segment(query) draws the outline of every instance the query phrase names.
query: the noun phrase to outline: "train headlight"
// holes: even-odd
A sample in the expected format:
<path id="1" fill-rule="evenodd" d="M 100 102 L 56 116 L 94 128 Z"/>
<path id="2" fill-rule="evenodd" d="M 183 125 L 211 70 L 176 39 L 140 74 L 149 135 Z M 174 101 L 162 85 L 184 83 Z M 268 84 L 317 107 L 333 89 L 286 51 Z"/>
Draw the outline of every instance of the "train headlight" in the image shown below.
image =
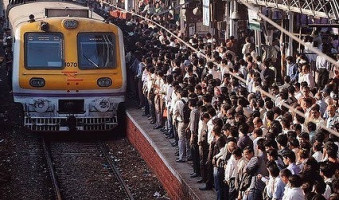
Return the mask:
<path id="1" fill-rule="evenodd" d="M 44 87 L 45 85 L 45 80 L 42 78 L 31 78 L 29 82 L 32 87 Z"/>
<path id="2" fill-rule="evenodd" d="M 109 110 L 110 106 L 110 101 L 108 99 L 104 98 L 99 98 L 101 99 L 97 99 L 95 102 L 95 108 L 100 112 L 107 112 Z"/>
<path id="3" fill-rule="evenodd" d="M 49 102 L 47 100 L 37 99 L 39 100 L 35 100 L 34 107 L 36 112 L 42 113 L 47 111 L 49 107 Z"/>
<path id="4" fill-rule="evenodd" d="M 101 78 L 100 77 L 97 81 L 97 85 L 100 87 L 108 87 L 112 85 L 112 81 L 111 78 L 105 77 Z"/>

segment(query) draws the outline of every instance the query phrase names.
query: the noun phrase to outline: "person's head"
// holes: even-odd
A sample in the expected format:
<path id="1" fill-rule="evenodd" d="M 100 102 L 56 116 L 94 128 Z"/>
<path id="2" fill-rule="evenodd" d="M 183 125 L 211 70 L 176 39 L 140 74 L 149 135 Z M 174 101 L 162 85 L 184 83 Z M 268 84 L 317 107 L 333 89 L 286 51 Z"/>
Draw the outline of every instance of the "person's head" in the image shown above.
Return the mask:
<path id="1" fill-rule="evenodd" d="M 301 89 L 303 95 L 306 97 L 309 97 L 310 95 L 310 88 L 307 86 L 302 87 L 302 91 Z"/>
<path id="2" fill-rule="evenodd" d="M 223 125 L 225 126 L 229 126 L 230 127 L 226 129 L 226 133 L 227 131 L 226 135 L 229 137 L 238 137 L 238 128 L 236 126 L 232 126 L 228 124 Z"/>
<path id="3" fill-rule="evenodd" d="M 306 74 L 309 73 L 310 69 L 310 68 L 309 64 L 303 64 L 302 67 L 302 73 Z"/>
<path id="4" fill-rule="evenodd" d="M 309 142 L 309 134 L 307 132 L 303 132 L 299 134 L 299 142 L 301 143 L 305 143 Z"/>
<path id="5" fill-rule="evenodd" d="M 336 106 L 334 105 L 329 105 L 327 108 L 327 112 L 329 117 L 333 117 L 335 114 L 336 110 Z"/>
<path id="6" fill-rule="evenodd" d="M 274 120 L 274 112 L 271 110 L 270 110 L 266 112 L 266 116 L 267 120 L 272 121 Z"/>
<path id="7" fill-rule="evenodd" d="M 316 161 L 314 157 L 310 157 L 309 160 L 308 158 L 304 165 L 304 169 L 302 170 L 312 172 L 314 171 L 318 171 L 319 169 L 319 165 L 317 161 Z"/>
<path id="8" fill-rule="evenodd" d="M 300 160 L 305 160 L 309 158 L 310 154 L 310 150 L 306 148 L 301 148 L 299 152 L 298 152 Z"/>
<path id="9" fill-rule="evenodd" d="M 190 109 L 192 109 L 196 107 L 197 105 L 197 101 L 194 97 L 194 99 L 189 99 L 188 101 L 188 105 Z"/>
<path id="10" fill-rule="evenodd" d="M 270 135 L 270 133 L 267 133 L 267 140 L 265 142 L 264 147 L 265 145 L 265 150 L 266 152 L 272 149 L 277 149 L 278 147 L 276 141 L 275 142 L 274 138 L 269 137 Z"/>
<path id="11" fill-rule="evenodd" d="M 310 116 L 314 119 L 318 119 L 320 116 L 319 108 L 320 110 L 320 108 L 318 104 L 316 104 L 312 106 L 310 112 Z"/>
<path id="12" fill-rule="evenodd" d="M 234 138 L 232 138 L 228 140 L 227 144 L 227 148 L 228 152 L 233 152 L 237 147 L 236 139 Z"/>
<path id="13" fill-rule="evenodd" d="M 267 157 L 268 161 L 274 161 L 278 159 L 278 153 L 276 149 L 269 149 L 267 152 Z"/>
<path id="14" fill-rule="evenodd" d="M 322 162 L 320 165 L 320 175 L 326 178 L 331 178 L 335 174 L 335 170 L 336 170 L 335 164 L 334 164 L 331 162 Z"/>
<path id="15" fill-rule="evenodd" d="M 232 152 L 232 154 L 236 160 L 238 160 L 242 158 L 242 150 L 239 148 L 235 148 Z"/>
<path id="16" fill-rule="evenodd" d="M 303 183 L 301 187 L 303 191 L 303 192 L 305 195 L 305 199 L 308 200 L 312 200 L 312 199 L 314 195 L 313 191 L 312 193 L 313 188 L 311 187 L 313 186 L 310 182 L 306 182 L 304 183 Z"/>
<path id="17" fill-rule="evenodd" d="M 294 188 L 296 188 L 301 187 L 302 183 L 302 178 L 301 180 L 300 176 L 296 175 L 291 175 L 288 179 L 291 187 Z"/>
<path id="18" fill-rule="evenodd" d="M 287 146 L 288 140 L 287 136 L 285 134 L 281 134 L 276 137 L 276 142 L 278 143 L 278 147 L 280 148 L 283 148 Z"/>
<path id="19" fill-rule="evenodd" d="M 221 135 L 221 127 L 217 126 L 214 126 L 212 131 L 212 135 L 215 137 L 220 137 Z"/>
<path id="20" fill-rule="evenodd" d="M 245 159 L 249 160 L 254 156 L 254 152 L 252 147 L 248 146 L 246 146 L 243 151 L 243 152 Z"/>
<path id="21" fill-rule="evenodd" d="M 316 142 L 312 145 L 314 146 L 312 147 L 314 152 L 321 151 L 322 149 L 322 144 L 318 142 Z"/>
<path id="22" fill-rule="evenodd" d="M 261 138 L 257 141 L 257 150 L 258 150 L 265 153 L 265 144 L 264 146 L 265 142 L 265 139 Z"/>
<path id="23" fill-rule="evenodd" d="M 289 65 L 290 64 L 294 63 L 294 58 L 292 56 L 288 56 L 286 57 L 286 61 Z"/>
<path id="24" fill-rule="evenodd" d="M 321 195 L 325 193 L 326 189 L 326 182 L 325 184 L 324 180 L 320 179 L 314 181 L 314 187 L 313 185 L 314 190 L 317 194 L 321 194 Z"/>
<path id="25" fill-rule="evenodd" d="M 207 113 L 203 113 L 201 117 L 202 121 L 205 123 L 207 123 L 210 119 L 210 115 Z"/>
<path id="26" fill-rule="evenodd" d="M 239 127 L 239 131 L 243 136 L 244 134 L 244 136 L 248 134 L 248 131 L 249 127 L 245 122 L 243 125 L 242 123 Z"/>
<path id="27" fill-rule="evenodd" d="M 284 184 L 287 184 L 289 180 L 289 177 L 293 175 L 292 174 L 290 170 L 286 168 L 284 169 L 282 169 L 279 174 L 281 179 Z"/>
<path id="28" fill-rule="evenodd" d="M 334 143 L 335 142 L 330 141 L 326 142 L 323 149 L 324 149 L 324 153 L 326 153 L 328 157 L 329 158 L 334 159 L 338 158 L 337 157 L 338 146 Z"/>
<path id="29" fill-rule="evenodd" d="M 292 151 L 286 151 L 285 153 L 284 151 L 283 157 L 283 161 L 285 165 L 289 165 L 293 163 L 295 163 L 296 159 L 296 156 L 294 152 Z"/>
<path id="30" fill-rule="evenodd" d="M 253 120 L 254 127 L 256 128 L 260 128 L 263 124 L 263 123 L 260 117 L 255 117 Z"/>
<path id="31" fill-rule="evenodd" d="M 274 162 L 270 162 L 267 164 L 267 168 L 269 173 L 273 178 L 274 176 L 274 178 L 279 176 L 279 169 L 276 163 Z"/>
<path id="32" fill-rule="evenodd" d="M 207 111 L 207 112 L 210 116 L 210 118 L 214 117 L 216 114 L 216 112 L 214 108 L 213 107 L 209 107 Z"/>

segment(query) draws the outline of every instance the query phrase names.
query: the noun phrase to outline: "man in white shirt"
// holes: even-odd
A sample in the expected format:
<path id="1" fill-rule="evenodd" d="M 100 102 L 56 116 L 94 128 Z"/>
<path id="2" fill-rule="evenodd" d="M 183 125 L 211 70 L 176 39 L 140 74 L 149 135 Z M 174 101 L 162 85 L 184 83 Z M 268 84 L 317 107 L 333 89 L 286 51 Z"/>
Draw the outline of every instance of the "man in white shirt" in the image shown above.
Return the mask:
<path id="1" fill-rule="evenodd" d="M 180 89 L 176 91 L 176 92 L 178 99 L 178 100 L 175 105 L 174 112 L 175 117 L 176 115 L 176 119 L 178 122 L 178 136 L 179 158 L 175 161 L 180 162 L 185 162 L 187 158 L 188 144 L 186 133 L 185 131 L 188 125 L 189 124 L 184 121 L 184 104 L 188 102 L 187 95 L 187 91 Z"/>
<path id="2" fill-rule="evenodd" d="M 327 107 L 327 111 L 328 117 L 326 123 L 326 127 L 332 129 L 334 129 L 335 124 L 339 123 L 339 117 L 336 113 L 336 109 L 335 105 L 331 105 Z"/>
<path id="3" fill-rule="evenodd" d="M 238 196 L 237 195 L 235 188 L 235 181 L 238 171 L 238 169 L 239 163 L 243 162 L 245 160 L 242 156 L 242 150 L 239 148 L 237 148 L 232 151 L 232 155 L 225 166 L 225 180 L 224 178 L 225 183 L 228 187 L 229 195 L 229 199 L 234 199 Z M 234 143 L 235 145 L 236 147 L 236 143 Z"/>
<path id="4" fill-rule="evenodd" d="M 318 55 L 316 59 L 316 69 L 318 73 L 317 84 L 318 82 L 318 88 L 322 89 L 326 84 L 328 82 L 329 76 L 330 66 L 330 62 L 326 60 L 327 59 L 322 56 Z"/>
<path id="5" fill-rule="evenodd" d="M 306 82 L 307 82 L 308 85 L 310 89 L 313 89 L 315 87 L 315 83 L 314 78 L 311 72 L 310 71 L 310 66 L 307 64 L 303 64 L 302 69 L 302 73 L 299 74 L 299 78 L 298 81 L 299 83 Z"/>
<path id="6" fill-rule="evenodd" d="M 249 37 L 246 37 L 245 40 L 246 43 L 244 44 L 242 49 L 243 59 L 246 60 L 246 54 L 250 53 L 250 50 L 251 42 Z"/>
<path id="7" fill-rule="evenodd" d="M 293 175 L 289 177 L 289 181 L 288 183 L 290 187 L 290 189 L 289 189 L 285 192 L 283 197 L 282 200 L 304 200 L 305 198 L 303 191 L 301 187 L 302 183 L 302 179 L 297 175 Z"/>
<path id="8" fill-rule="evenodd" d="M 167 132 L 168 138 L 172 138 L 174 137 L 173 130 L 173 119 L 171 113 L 170 115 L 171 106 L 172 96 L 174 89 L 173 85 L 172 84 L 173 80 L 173 76 L 172 75 L 168 75 L 166 78 L 167 85 L 166 90 L 165 99 L 165 103 L 167 110 Z"/>

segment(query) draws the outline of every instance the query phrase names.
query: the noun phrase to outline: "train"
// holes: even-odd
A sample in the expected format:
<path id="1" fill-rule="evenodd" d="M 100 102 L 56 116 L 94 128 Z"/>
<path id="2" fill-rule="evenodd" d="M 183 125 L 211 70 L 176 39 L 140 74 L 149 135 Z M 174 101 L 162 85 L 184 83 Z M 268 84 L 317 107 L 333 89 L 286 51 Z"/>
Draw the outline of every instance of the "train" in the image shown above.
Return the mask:
<path id="1" fill-rule="evenodd" d="M 85 6 L 71 2 L 48 1 L 44 2 L 35 1 L 22 4 L 7 4 L 7 14 L 8 26 L 11 31 L 13 60 L 12 73 L 12 91 L 14 102 L 22 105 L 23 117 L 23 126 L 32 131 L 107 131 L 115 129 L 123 123 L 124 107 L 126 87 L 126 72 L 123 34 L 119 27 L 109 22 Z"/>

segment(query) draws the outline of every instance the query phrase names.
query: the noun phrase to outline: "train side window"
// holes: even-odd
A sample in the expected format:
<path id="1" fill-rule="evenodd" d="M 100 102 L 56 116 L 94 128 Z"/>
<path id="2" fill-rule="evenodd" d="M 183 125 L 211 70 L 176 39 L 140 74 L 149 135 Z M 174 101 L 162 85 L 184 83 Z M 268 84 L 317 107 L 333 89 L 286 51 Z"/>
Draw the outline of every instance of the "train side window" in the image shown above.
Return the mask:
<path id="1" fill-rule="evenodd" d="M 110 69 L 116 67 L 115 60 L 115 38 L 113 33 L 78 33 L 78 60 L 80 69 Z"/>
<path id="2" fill-rule="evenodd" d="M 59 69 L 64 67 L 63 58 L 63 35 L 60 33 L 42 33 L 33 32 L 29 33 L 25 33 L 25 65 L 27 69 Z"/>

